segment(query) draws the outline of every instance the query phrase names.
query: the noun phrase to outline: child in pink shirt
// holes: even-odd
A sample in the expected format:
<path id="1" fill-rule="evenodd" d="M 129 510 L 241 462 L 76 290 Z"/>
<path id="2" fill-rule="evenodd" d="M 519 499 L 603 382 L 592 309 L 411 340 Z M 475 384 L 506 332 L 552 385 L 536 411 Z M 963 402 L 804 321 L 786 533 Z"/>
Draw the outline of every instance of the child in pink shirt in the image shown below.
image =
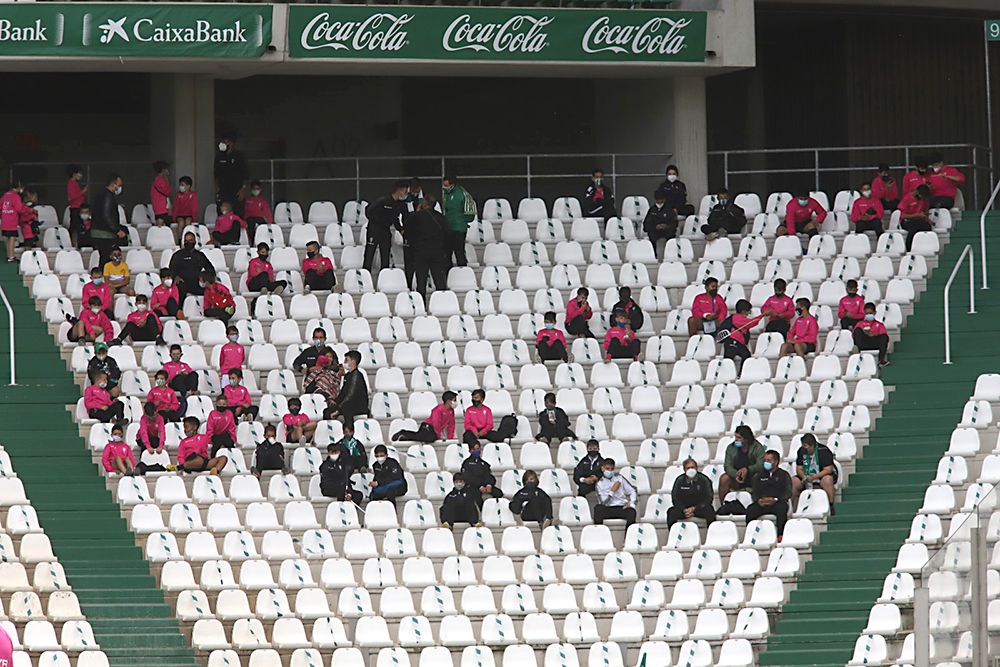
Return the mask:
<path id="1" fill-rule="evenodd" d="M 127 475 L 133 475 L 135 471 L 135 459 L 131 449 L 124 441 L 122 425 L 116 424 L 111 428 L 111 440 L 105 445 L 102 455 L 102 464 L 106 472 Z"/>
<path id="2" fill-rule="evenodd" d="M 761 310 L 762 315 L 769 319 L 765 328 L 765 332 L 780 332 L 786 339 L 795 311 L 795 307 L 791 298 L 786 295 L 787 283 L 783 278 L 777 278 L 774 282 L 774 293 L 764 301 Z"/>
<path id="3" fill-rule="evenodd" d="M 178 232 L 186 225 L 191 224 L 196 224 L 198 215 L 198 203 L 197 196 L 193 189 L 193 180 L 189 176 L 184 176 L 179 179 L 178 189 L 173 201 L 173 217 L 177 224 Z"/>
<path id="4" fill-rule="evenodd" d="M 251 291 L 266 293 L 280 294 L 287 285 L 287 281 L 276 281 L 273 265 L 269 262 L 270 248 L 266 242 L 257 244 L 257 257 L 250 260 L 247 271 L 247 288 Z"/>
<path id="5" fill-rule="evenodd" d="M 454 439 L 456 430 L 455 421 L 455 408 L 457 401 L 457 394 L 452 391 L 445 391 L 442 395 L 442 402 L 433 409 L 429 417 L 420 424 L 417 431 L 402 430 L 392 435 L 391 441 L 412 441 L 430 444 L 442 439 Z"/>
<path id="6" fill-rule="evenodd" d="M 83 285 L 81 292 L 81 302 L 89 304 L 91 297 L 95 296 L 99 297 L 101 308 L 109 318 L 113 318 L 113 297 L 111 288 L 104 276 L 101 267 L 95 267 L 90 270 L 91 281 Z"/>
<path id="7" fill-rule="evenodd" d="M 36 191 L 32 189 L 25 189 L 22 198 L 24 207 L 19 215 L 19 226 L 23 241 L 23 247 L 30 249 L 36 247 L 39 228 L 37 212 L 35 206 L 38 200 L 38 196 Z"/>
<path id="8" fill-rule="evenodd" d="M 798 298 L 796 302 L 796 311 L 797 317 L 792 324 L 787 340 L 782 346 L 779 356 L 787 356 L 795 354 L 803 357 L 807 354 L 815 352 L 818 336 L 818 323 L 809 311 L 811 304 L 807 298 Z"/>
<path id="9" fill-rule="evenodd" d="M 93 384 L 85 389 L 84 396 L 84 406 L 89 417 L 103 423 L 112 423 L 120 421 L 124 418 L 124 403 L 113 399 L 107 390 L 108 382 L 108 375 L 102 371 L 96 374 Z"/>
<path id="10" fill-rule="evenodd" d="M 154 405 L 156 410 L 166 421 L 175 422 L 180 421 L 184 415 L 184 410 L 181 410 L 180 403 L 175 390 L 169 386 L 169 377 L 167 371 L 161 369 L 155 373 L 154 383 L 147 395 L 146 400 Z"/>
<path id="11" fill-rule="evenodd" d="M 256 225 L 273 224 L 273 216 L 271 207 L 268 201 L 262 194 L 262 183 L 258 180 L 253 180 L 250 185 L 249 195 L 244 199 L 244 217 L 247 222 L 248 238 L 253 242 Z"/>
<path id="12" fill-rule="evenodd" d="M 865 302 L 863 297 L 858 294 L 858 282 L 854 279 L 849 279 L 846 284 L 847 295 L 843 297 L 839 302 L 838 309 L 838 315 L 842 329 L 852 330 L 857 323 L 863 319 Z"/>
<path id="13" fill-rule="evenodd" d="M 614 324 L 606 333 L 603 346 L 605 360 L 618 359 L 637 359 L 639 354 L 641 344 L 631 326 L 628 315 L 624 310 L 617 310 L 614 314 Z"/>
<path id="14" fill-rule="evenodd" d="M 595 335 L 591 332 L 587 323 L 593 316 L 593 311 L 588 301 L 589 293 L 589 289 L 581 287 L 577 291 L 576 298 L 570 300 L 566 307 L 566 316 L 565 320 L 567 333 L 578 336 L 583 336 L 592 339 Z"/>
<path id="15" fill-rule="evenodd" d="M 490 434 L 494 428 L 494 422 L 492 410 L 484 405 L 485 397 L 485 391 L 481 389 L 475 389 L 471 395 L 472 405 L 465 410 L 463 421 L 464 428 L 463 441 L 471 447 L 472 443 L 477 443 L 482 438 L 489 438 Z"/>
<path id="16" fill-rule="evenodd" d="M 234 325 L 228 325 L 226 330 L 228 341 L 220 350 L 219 359 L 219 372 L 224 375 L 229 373 L 232 369 L 240 369 L 244 366 L 246 357 L 245 348 L 238 342 L 239 338 L 238 328 Z"/>
<path id="17" fill-rule="evenodd" d="M 211 439 L 208 435 L 199 433 L 200 421 L 194 417 L 188 417 L 183 420 L 183 425 L 185 436 L 180 442 L 177 455 L 178 468 L 186 472 L 196 472 L 209 471 L 211 475 L 218 475 L 228 463 L 228 457 L 224 456 L 213 457 L 209 455 L 209 447 Z"/>
<path id="18" fill-rule="evenodd" d="M 874 196 L 872 187 L 866 183 L 861 186 L 860 192 L 861 196 L 853 202 L 850 217 L 855 226 L 855 233 L 874 232 L 878 237 L 882 232 L 882 218 L 885 210 L 882 201 Z"/>
<path id="19" fill-rule="evenodd" d="M 190 366 L 181 360 L 183 352 L 180 344 L 172 344 L 169 349 L 170 361 L 163 364 L 163 369 L 167 374 L 169 386 L 184 397 L 197 393 L 198 387 L 198 376 Z"/>
<path id="20" fill-rule="evenodd" d="M 217 217 L 212 235 L 213 243 L 218 246 L 239 244 L 240 240 L 240 231 L 247 228 L 247 223 L 232 211 L 232 206 L 231 202 L 225 201 L 221 203 L 218 217 Z"/>
<path id="21" fill-rule="evenodd" d="M 161 283 L 153 289 L 150 299 L 150 308 L 160 317 L 174 317 L 179 320 L 184 320 L 184 314 L 181 308 L 179 289 L 174 280 L 173 273 L 168 267 L 160 270 Z"/>
<path id="22" fill-rule="evenodd" d="M 249 391 L 243 384 L 243 371 L 239 368 L 232 368 L 228 373 L 229 384 L 223 387 L 223 393 L 227 400 L 229 408 L 237 419 L 252 421 L 256 419 L 259 411 L 257 406 L 252 405 L 251 397 Z"/>
<path id="23" fill-rule="evenodd" d="M 172 188 L 169 182 L 169 164 L 164 161 L 158 161 L 153 164 L 154 178 L 150 190 L 150 200 L 154 216 L 154 222 L 157 226 L 170 225 L 169 213 Z"/>
<path id="24" fill-rule="evenodd" d="M 953 167 L 945 164 L 940 154 L 935 154 L 930 161 L 931 170 L 929 178 L 929 183 L 931 190 L 930 208 L 945 208 L 950 209 L 955 206 L 955 198 L 958 192 L 958 188 L 965 182 L 965 175 Z"/>
<path id="25" fill-rule="evenodd" d="M 802 191 L 787 204 L 785 218 L 786 227 L 778 227 L 777 235 L 787 235 L 806 234 L 810 237 L 819 234 L 819 228 L 826 218 L 827 212 L 817 200 L 810 196 L 809 191 Z"/>
<path id="26" fill-rule="evenodd" d="M 556 312 L 550 311 L 544 314 L 544 327 L 538 331 L 536 339 L 536 347 L 539 357 L 542 361 L 559 360 L 566 362 L 568 361 L 567 343 L 563 332 L 556 328 Z"/>
<path id="27" fill-rule="evenodd" d="M 704 280 L 705 292 L 695 296 L 692 305 L 692 314 L 688 321 L 689 336 L 694 336 L 700 333 L 713 334 L 717 329 L 719 323 L 727 317 L 728 311 L 725 301 L 718 293 L 719 281 L 714 277 L 709 276 Z"/>
<path id="28" fill-rule="evenodd" d="M 332 261 L 320 253 L 320 247 L 317 241 L 310 241 L 306 247 L 307 256 L 302 262 L 302 271 L 305 285 L 308 289 L 321 291 L 332 290 L 336 283 L 336 278 Z"/>
<path id="29" fill-rule="evenodd" d="M 288 400 L 288 414 L 283 416 L 282 421 L 286 429 L 286 443 L 298 443 L 305 439 L 312 440 L 314 434 L 318 424 L 316 421 L 311 420 L 309 416 L 301 411 L 302 406 L 299 398 L 293 397 Z"/>
<path id="30" fill-rule="evenodd" d="M 19 181 L 14 181 L 0 199 L 0 233 L 4 238 L 6 243 L 7 257 L 7 262 L 16 262 L 15 249 L 18 236 L 20 215 L 25 208 L 22 198 L 23 186 Z"/>
<path id="31" fill-rule="evenodd" d="M 162 337 L 163 326 L 155 312 L 149 309 L 148 297 L 140 293 L 136 298 L 135 310 L 128 314 L 125 325 L 120 334 L 108 344 L 113 345 L 120 345 L 127 339 L 137 342 L 141 341 L 148 342 L 153 341 L 157 345 L 166 345 Z"/>
<path id="32" fill-rule="evenodd" d="M 888 366 L 887 352 L 889 343 L 889 338 L 885 325 L 875 319 L 876 305 L 870 302 L 864 305 L 864 318 L 856 324 L 852 333 L 855 346 L 860 350 L 878 350 L 879 367 Z"/>
<path id="33" fill-rule="evenodd" d="M 100 298 L 96 296 L 91 296 L 77 319 L 71 322 L 72 326 L 67 333 L 68 340 L 72 342 L 84 341 L 89 342 L 94 342 L 100 339 L 106 342 L 111 341 L 114 336 L 113 326 L 106 313 L 102 310 Z"/>
<path id="34" fill-rule="evenodd" d="M 236 425 L 234 415 L 229 409 L 226 395 L 219 395 L 215 401 L 215 409 L 209 413 L 206 419 L 206 434 L 210 437 L 212 444 L 212 456 L 214 457 L 218 450 L 224 448 L 232 448 L 236 442 Z"/>
<path id="35" fill-rule="evenodd" d="M 143 409 L 143 415 L 139 423 L 139 430 L 137 436 L 137 441 L 143 449 L 157 453 L 162 452 L 165 446 L 165 422 L 163 416 L 157 412 L 157 405 L 148 400 Z"/>

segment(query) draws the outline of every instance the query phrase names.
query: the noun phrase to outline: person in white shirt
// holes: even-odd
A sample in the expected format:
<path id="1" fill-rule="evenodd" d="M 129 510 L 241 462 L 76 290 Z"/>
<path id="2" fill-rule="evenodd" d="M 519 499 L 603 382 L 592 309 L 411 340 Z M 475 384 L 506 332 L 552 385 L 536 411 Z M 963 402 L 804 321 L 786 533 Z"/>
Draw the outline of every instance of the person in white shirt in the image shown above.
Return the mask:
<path id="1" fill-rule="evenodd" d="M 635 488 L 615 470 L 615 460 L 606 458 L 601 461 L 602 476 L 597 482 L 597 489 L 599 501 L 594 510 L 594 523 L 600 525 L 607 519 L 623 519 L 626 523 L 626 528 L 636 522 L 636 512 L 637 494 Z"/>

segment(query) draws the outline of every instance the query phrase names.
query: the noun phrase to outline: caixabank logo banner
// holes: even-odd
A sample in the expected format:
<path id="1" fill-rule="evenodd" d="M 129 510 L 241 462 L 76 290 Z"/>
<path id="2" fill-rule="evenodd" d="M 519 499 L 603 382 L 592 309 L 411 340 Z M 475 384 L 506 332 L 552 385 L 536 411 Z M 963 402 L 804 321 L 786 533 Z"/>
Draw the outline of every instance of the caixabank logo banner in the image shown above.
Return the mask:
<path id="1" fill-rule="evenodd" d="M 272 10 L 270 5 L 212 4 L 139 4 L 45 3 L 0 4 L 0 56 L 167 57 L 217 57 L 252 58 L 261 56 L 272 40 Z"/>
<path id="2" fill-rule="evenodd" d="M 465 8 L 410 6 L 331 6 L 295 5 L 289 6 L 288 49 L 291 58 L 332 59 L 361 59 L 568 62 L 704 62 L 707 18 L 706 12 L 496 8 Z"/>

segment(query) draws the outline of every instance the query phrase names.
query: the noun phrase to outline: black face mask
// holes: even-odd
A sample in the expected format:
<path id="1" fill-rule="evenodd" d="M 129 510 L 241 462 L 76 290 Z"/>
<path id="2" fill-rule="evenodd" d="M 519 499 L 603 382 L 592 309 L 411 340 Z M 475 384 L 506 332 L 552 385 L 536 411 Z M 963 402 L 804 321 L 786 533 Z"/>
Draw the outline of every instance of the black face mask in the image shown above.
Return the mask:
<path id="1" fill-rule="evenodd" d="M 261 254 L 258 256 L 260 260 L 265 261 L 267 261 L 269 257 L 269 255 L 267 254 Z"/>
<path id="2" fill-rule="evenodd" d="M 310 252 L 307 252 L 307 257 L 311 258 L 315 258 L 317 255 L 317 253 L 312 251 L 308 251 Z"/>
<path id="3" fill-rule="evenodd" d="M 718 291 L 717 289 L 710 289 L 712 290 L 707 290 L 707 294 L 711 297 L 713 298 L 717 295 Z"/>
<path id="4" fill-rule="evenodd" d="M 189 250 L 193 250 L 195 247 L 195 242 L 191 241 L 185 241 L 183 245 L 184 249 Z"/>
<path id="5" fill-rule="evenodd" d="M 883 182 L 887 182 L 891 180 L 891 177 L 888 175 L 884 175 L 880 177 Z"/>

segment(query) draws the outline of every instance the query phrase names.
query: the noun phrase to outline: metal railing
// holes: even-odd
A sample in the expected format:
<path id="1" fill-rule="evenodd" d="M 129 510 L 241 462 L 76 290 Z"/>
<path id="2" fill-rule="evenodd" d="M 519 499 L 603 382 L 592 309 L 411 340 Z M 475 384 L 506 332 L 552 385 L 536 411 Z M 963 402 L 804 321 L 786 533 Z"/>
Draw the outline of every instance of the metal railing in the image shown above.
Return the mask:
<path id="1" fill-rule="evenodd" d="M 0 286 L 0 296 L 8 313 L 9 323 L 9 343 L 10 369 L 10 385 L 16 385 L 15 350 L 15 320 L 14 311 L 2 286 Z"/>
<path id="2" fill-rule="evenodd" d="M 967 256 L 969 260 L 969 298 L 970 302 L 968 314 L 976 314 L 975 303 L 974 255 L 972 251 L 972 246 L 967 244 L 955 264 L 944 289 L 943 303 L 944 321 L 944 364 L 951 365 L 950 326 L 950 312 L 949 297 L 950 289 L 959 269 Z"/>
<path id="3" fill-rule="evenodd" d="M 847 189 L 856 190 L 859 182 L 870 181 L 879 163 L 888 163 L 893 171 L 912 169 L 914 158 L 932 152 L 941 152 L 952 166 L 969 171 L 967 185 L 971 190 L 972 198 L 970 207 L 975 208 L 980 204 L 980 181 L 986 178 L 985 187 L 992 185 L 991 149 L 981 144 L 943 144 L 823 147 L 774 149 L 753 149 L 709 151 L 710 182 L 723 184 L 731 190 L 754 192 L 782 191 L 805 186 L 808 182 L 811 189 L 832 192 Z"/>
<path id="4" fill-rule="evenodd" d="M 982 289 L 988 289 L 987 262 L 986 223 L 987 214 L 994 204 L 1000 191 L 1000 180 L 998 180 L 987 202 L 983 208 L 980 218 L 980 234 L 982 274 Z"/>

